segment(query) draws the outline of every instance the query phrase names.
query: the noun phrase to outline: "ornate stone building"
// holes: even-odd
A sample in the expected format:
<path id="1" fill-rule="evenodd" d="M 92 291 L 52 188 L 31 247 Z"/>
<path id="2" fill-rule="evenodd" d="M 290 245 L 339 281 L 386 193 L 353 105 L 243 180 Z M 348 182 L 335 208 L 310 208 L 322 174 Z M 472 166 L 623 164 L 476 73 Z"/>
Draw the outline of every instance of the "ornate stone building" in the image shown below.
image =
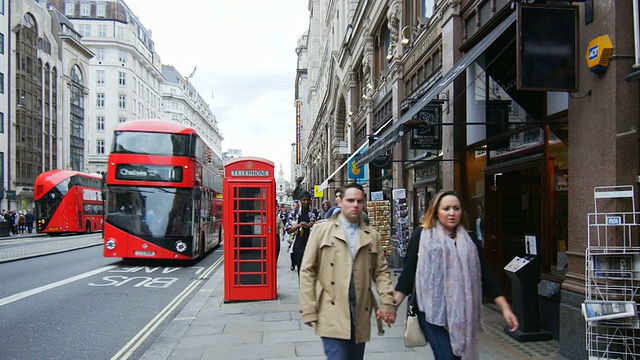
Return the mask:
<path id="1" fill-rule="evenodd" d="M 300 122 L 311 129 L 301 141 L 307 147 L 300 162 L 309 186 L 325 190 L 323 199 L 333 199 L 333 190 L 349 182 L 361 182 L 369 195 L 374 192 L 391 201 L 392 190 L 404 189 L 409 207 L 408 230 L 420 224 L 425 211 L 436 192 L 452 188 L 461 194 L 473 224 L 472 229 L 482 240 L 490 266 L 509 298 L 512 293 L 511 280 L 502 268 L 515 256 L 525 256 L 525 239 L 535 239 L 540 279 L 540 327 L 559 340 L 561 354 L 572 359 L 586 359 L 584 321 L 579 308 L 585 293 L 586 215 L 593 210 L 593 192 L 595 186 L 636 184 L 640 172 L 637 133 L 640 110 L 638 82 L 640 65 L 637 28 L 639 5 L 631 1 L 522 1 L 496 0 L 393 0 L 370 2 L 351 0 L 310 0 L 311 17 L 305 45 L 307 93 L 301 100 L 307 111 Z M 585 58 L 590 41 L 604 34 L 611 38 L 614 53 L 604 74 L 589 71 Z M 535 62 L 523 62 L 522 30 L 528 23 L 534 30 L 528 34 L 547 35 Z M 557 56 L 560 48 L 565 57 L 561 63 L 544 55 Z M 536 16 L 519 18 L 526 11 Z M 402 241 L 400 232 L 395 232 L 396 241 Z M 561 22 L 553 16 L 568 16 Z"/>

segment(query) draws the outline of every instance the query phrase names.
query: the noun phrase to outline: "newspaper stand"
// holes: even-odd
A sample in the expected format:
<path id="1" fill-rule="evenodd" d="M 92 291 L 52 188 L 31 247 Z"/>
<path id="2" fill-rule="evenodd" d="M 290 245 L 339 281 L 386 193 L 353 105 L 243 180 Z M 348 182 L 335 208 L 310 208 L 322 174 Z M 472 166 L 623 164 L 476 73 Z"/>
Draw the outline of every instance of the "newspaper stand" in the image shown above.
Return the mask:
<path id="1" fill-rule="evenodd" d="M 504 269 L 512 281 L 512 295 L 513 299 L 512 304 L 513 310 L 519 321 L 520 327 L 513 333 L 508 326 L 504 326 L 504 332 L 521 342 L 532 341 L 542 341 L 551 339 L 553 335 L 549 332 L 540 328 L 538 301 L 538 286 L 540 262 L 537 256 L 527 256 L 523 258 L 516 256 Z"/>
<path id="2" fill-rule="evenodd" d="M 640 231 L 639 215 L 636 211 L 634 189 L 632 185 L 598 187 L 594 188 L 594 212 L 588 214 L 588 243 L 585 262 L 585 298 L 582 309 L 586 324 L 586 348 L 590 359 L 616 359 L 627 360 L 640 358 L 640 324 L 637 316 L 640 285 L 640 247 L 639 243 Z"/>
<path id="3" fill-rule="evenodd" d="M 275 211 L 276 203 L 274 165 L 270 160 L 252 157 L 245 157 L 230 161 L 225 166 L 224 193 L 224 263 L 225 285 L 224 298 L 225 302 L 269 300 L 274 300 L 277 296 L 276 255 L 276 242 Z"/>

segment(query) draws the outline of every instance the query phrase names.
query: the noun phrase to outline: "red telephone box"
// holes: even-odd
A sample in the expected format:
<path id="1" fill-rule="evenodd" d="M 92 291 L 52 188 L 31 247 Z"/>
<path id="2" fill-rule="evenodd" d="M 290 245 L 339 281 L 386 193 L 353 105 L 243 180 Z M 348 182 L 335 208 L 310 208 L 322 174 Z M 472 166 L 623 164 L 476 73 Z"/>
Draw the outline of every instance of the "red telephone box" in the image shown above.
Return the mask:
<path id="1" fill-rule="evenodd" d="M 276 299 L 277 294 L 276 257 L 276 241 L 275 212 L 276 202 L 274 168 L 274 163 L 268 160 L 254 157 L 243 157 L 228 162 L 225 166 L 224 191 L 224 216 L 225 302 L 238 301 L 269 300 Z"/>

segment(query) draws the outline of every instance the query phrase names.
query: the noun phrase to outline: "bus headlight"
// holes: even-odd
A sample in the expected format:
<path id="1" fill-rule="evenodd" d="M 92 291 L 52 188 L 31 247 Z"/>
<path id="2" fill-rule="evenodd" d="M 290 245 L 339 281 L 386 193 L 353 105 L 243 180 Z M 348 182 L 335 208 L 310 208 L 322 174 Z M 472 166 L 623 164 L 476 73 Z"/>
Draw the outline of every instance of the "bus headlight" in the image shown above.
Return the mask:
<path id="1" fill-rule="evenodd" d="M 175 250 L 180 253 L 186 252 L 187 246 L 183 241 L 179 240 L 175 243 Z"/>
<path id="2" fill-rule="evenodd" d="M 116 245 L 116 243 L 114 239 L 110 239 L 105 242 L 105 247 L 107 250 L 111 250 L 115 249 Z"/>

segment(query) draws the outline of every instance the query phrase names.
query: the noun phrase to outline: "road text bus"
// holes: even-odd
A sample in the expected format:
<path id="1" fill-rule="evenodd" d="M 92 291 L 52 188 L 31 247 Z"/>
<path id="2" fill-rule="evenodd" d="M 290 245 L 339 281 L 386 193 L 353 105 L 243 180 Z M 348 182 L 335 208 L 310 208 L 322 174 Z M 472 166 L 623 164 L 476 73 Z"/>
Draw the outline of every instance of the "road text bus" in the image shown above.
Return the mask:
<path id="1" fill-rule="evenodd" d="M 40 174 L 36 179 L 34 186 L 34 192 L 36 227 L 37 233 L 47 233 L 54 236 L 63 233 L 102 231 L 103 218 L 102 177 L 97 174 L 87 174 L 70 170 L 52 170 Z"/>
<path id="2" fill-rule="evenodd" d="M 164 120 L 139 120 L 124 123 L 115 129 L 113 144 L 109 157 L 106 178 L 107 189 L 104 240 L 104 257 L 169 259 L 186 260 L 201 257 L 220 243 L 222 239 L 222 198 L 223 168 L 222 159 L 202 140 L 194 129 L 178 123 Z"/>

